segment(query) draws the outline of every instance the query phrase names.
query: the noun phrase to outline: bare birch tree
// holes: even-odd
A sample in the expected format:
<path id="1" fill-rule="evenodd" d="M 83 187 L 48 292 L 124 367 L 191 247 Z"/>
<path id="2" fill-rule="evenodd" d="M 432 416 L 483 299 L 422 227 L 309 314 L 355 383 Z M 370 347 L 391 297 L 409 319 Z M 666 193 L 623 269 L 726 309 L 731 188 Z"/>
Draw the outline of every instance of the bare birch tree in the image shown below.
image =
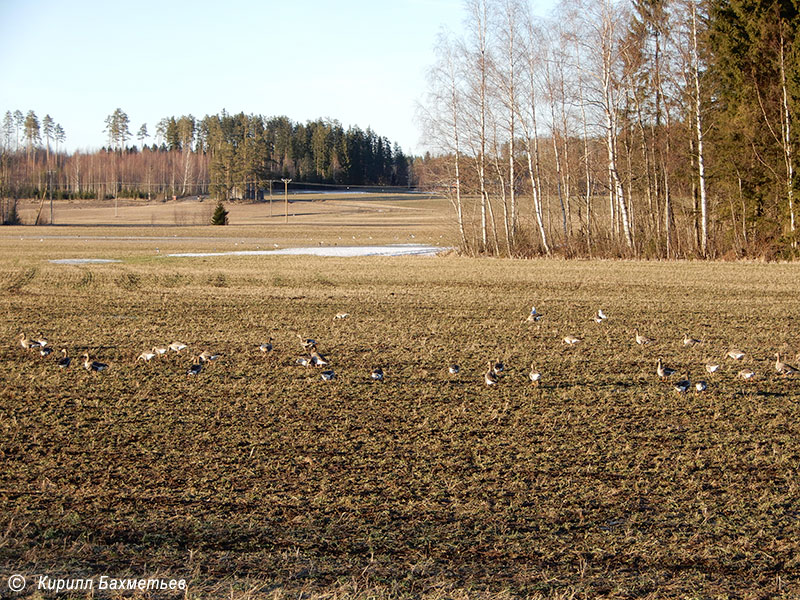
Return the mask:
<path id="1" fill-rule="evenodd" d="M 469 38 L 464 48 L 464 52 L 467 59 L 467 79 L 468 93 L 466 97 L 467 110 L 466 115 L 471 125 L 468 139 L 477 175 L 479 188 L 481 220 L 480 234 L 481 244 L 480 251 L 486 251 L 489 245 L 488 232 L 488 217 L 487 210 L 491 212 L 486 178 L 487 116 L 489 108 L 488 88 L 490 67 L 488 18 L 489 12 L 488 0 L 465 0 L 468 16 L 467 25 L 469 33 Z"/>
<path id="2" fill-rule="evenodd" d="M 453 170 L 452 186 L 448 185 L 448 194 L 455 210 L 460 241 L 464 251 L 470 251 L 465 229 L 461 184 L 461 144 L 460 140 L 461 114 L 461 98 L 462 92 L 459 84 L 458 69 L 454 46 L 446 36 L 440 35 L 437 47 L 438 61 L 428 74 L 429 87 L 428 101 L 422 111 L 426 143 L 447 154 L 452 154 Z"/>
<path id="3" fill-rule="evenodd" d="M 704 147 L 703 142 L 702 102 L 700 84 L 700 64 L 698 48 L 697 17 L 696 0 L 689 0 L 691 15 L 691 72 L 693 80 L 694 103 L 694 120 L 696 139 L 696 160 L 700 201 L 701 223 L 701 232 L 700 247 L 702 256 L 706 257 L 708 253 L 708 204 L 706 188 Z"/>
<path id="4" fill-rule="evenodd" d="M 518 80 L 520 54 L 519 43 L 519 29 L 522 10 L 519 0 L 500 0 L 499 21 L 497 25 L 497 38 L 502 60 L 496 61 L 494 70 L 501 94 L 500 101 L 504 113 L 508 152 L 508 194 L 510 201 L 510 214 L 506 225 L 510 248 L 514 243 L 517 229 L 518 211 L 516 196 L 516 173 L 515 169 L 516 151 L 516 140 L 518 105 Z"/>
<path id="5" fill-rule="evenodd" d="M 525 63 L 527 89 L 525 91 L 525 100 L 520 102 L 521 116 L 521 124 L 526 141 L 527 149 L 526 153 L 528 172 L 531 187 L 532 203 L 541 242 L 545 252 L 549 255 L 551 251 L 544 225 L 540 168 L 539 138 L 537 116 L 538 89 L 539 85 L 537 76 L 541 65 L 541 57 L 537 50 L 541 46 L 542 35 L 534 20 L 533 15 L 528 11 L 525 18 Z"/>
<path id="6" fill-rule="evenodd" d="M 789 94 L 787 85 L 784 31 L 784 24 L 782 20 L 779 29 L 779 66 L 781 81 L 781 143 L 786 173 L 785 181 L 789 212 L 791 240 L 792 249 L 797 249 L 797 242 L 794 206 L 794 185 L 793 146 L 791 126 L 791 115 L 788 98 Z"/>

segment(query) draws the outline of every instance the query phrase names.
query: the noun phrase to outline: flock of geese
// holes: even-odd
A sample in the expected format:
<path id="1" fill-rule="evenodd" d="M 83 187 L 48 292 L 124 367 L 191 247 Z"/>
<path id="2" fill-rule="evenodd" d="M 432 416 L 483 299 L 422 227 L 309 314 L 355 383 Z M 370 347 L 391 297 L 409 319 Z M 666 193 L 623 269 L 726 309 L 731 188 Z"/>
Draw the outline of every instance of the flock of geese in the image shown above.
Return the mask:
<path id="1" fill-rule="evenodd" d="M 296 365 L 320 367 L 329 365 L 328 360 L 318 351 L 316 339 L 304 338 L 298 334 L 305 355 L 296 359 Z M 174 342 L 166 346 L 155 346 L 151 350 L 142 352 L 135 360 L 147 362 L 171 352 L 178 354 L 187 349 L 187 345 L 181 342 Z M 53 351 L 49 344 L 48 340 L 42 337 L 30 338 L 24 332 L 19 334 L 19 342 L 21 347 L 26 350 L 38 350 L 42 357 L 48 357 Z M 214 361 L 220 358 L 223 354 L 210 352 L 206 350 L 194 357 L 193 362 L 187 371 L 187 375 L 196 376 L 202 371 L 204 363 Z M 109 364 L 90 359 L 88 351 L 81 356 L 84 368 L 90 372 L 102 372 L 109 368 Z M 72 358 L 67 355 L 67 349 L 61 349 L 62 356 L 57 362 L 57 366 L 62 369 L 67 369 L 72 363 Z M 258 350 L 265 354 L 273 351 L 273 338 L 270 337 L 268 341 L 259 345 Z M 336 376 L 334 370 L 326 369 L 321 372 L 321 378 L 326 381 L 334 380 Z M 381 367 L 376 367 L 371 374 L 371 379 L 378 381 L 383 381 L 383 371 Z M 349 317 L 348 313 L 339 313 L 333 318 L 341 319 Z"/>
<path id="2" fill-rule="evenodd" d="M 30 338 L 23 332 L 19 336 L 19 343 L 24 350 L 38 350 L 42 357 L 48 357 L 53 351 L 49 346 L 48 340 L 42 337 L 36 338 Z M 142 352 L 135 360 L 147 362 L 157 357 L 164 355 L 171 351 L 179 354 L 189 346 L 179 342 L 175 342 L 164 347 L 155 346 L 149 351 Z M 190 375 L 196 375 L 200 373 L 204 362 L 216 360 L 223 355 L 204 351 L 195 357 L 195 362 L 186 373 Z M 102 372 L 109 368 L 109 364 L 90 359 L 88 351 L 81 356 L 84 368 L 91 372 Z M 66 369 L 72 364 L 72 358 L 67 355 L 67 350 L 62 348 L 61 352 L 62 356 L 56 363 L 59 368 Z M 262 351 L 271 350 L 273 346 L 269 343 L 261 345 Z"/>
<path id="3" fill-rule="evenodd" d="M 317 340 L 296 334 L 304 354 L 296 359 L 295 364 L 304 367 L 325 367 L 320 374 L 322 380 L 331 381 L 337 378 L 327 358 L 319 352 Z M 171 352 L 178 354 L 187 349 L 187 345 L 179 341 L 165 346 L 155 346 L 151 350 L 142 352 L 135 360 L 147 362 Z M 42 357 L 48 357 L 53 351 L 44 337 L 30 338 L 22 332 L 18 340 L 24 350 L 38 350 Z M 186 374 L 195 377 L 201 372 L 205 363 L 219 359 L 223 355 L 206 350 L 195 356 Z M 705 380 L 692 381 L 691 374 L 687 369 L 685 378 L 674 383 L 672 388 L 681 394 L 693 389 L 701 393 L 709 387 Z M 501 361 L 489 361 L 487 370 L 484 374 L 484 384 L 489 387 L 496 386 L 500 382 L 506 367 Z M 798 374 L 798 369 L 782 360 L 779 352 L 775 354 L 775 371 L 782 376 L 792 376 Z M 92 359 L 87 351 L 82 356 L 84 368 L 90 372 L 101 372 L 108 369 L 109 365 Z M 667 381 L 679 371 L 665 365 L 659 356 L 656 365 L 656 375 L 663 381 Z M 532 363 L 527 378 L 534 387 L 542 382 L 542 375 Z M 643 335 L 635 327 L 634 342 L 642 347 L 656 343 L 653 339 Z M 60 369 L 66 369 L 73 363 L 65 348 L 56 364 Z M 738 349 L 730 349 L 724 357 L 737 361 L 743 360 L 747 354 Z M 562 343 L 568 346 L 576 346 L 584 340 L 570 334 L 562 337 Z M 527 318 L 528 323 L 539 323 L 544 317 L 534 306 Z M 370 377 L 373 381 L 384 381 L 384 370 L 379 366 L 371 370 Z M 702 340 L 691 337 L 687 332 L 683 339 L 683 346 L 690 347 L 702 344 Z M 742 368 L 737 376 L 746 380 L 753 380 L 756 374 L 751 368 Z M 257 347 L 259 351 L 266 354 L 273 352 L 273 337 Z M 707 362 L 704 367 L 708 374 L 717 373 L 721 367 L 719 363 Z M 608 317 L 601 308 L 592 319 L 599 324 L 605 323 Z M 448 371 L 450 375 L 458 375 L 461 370 L 459 364 L 449 364 Z M 349 317 L 349 313 L 337 313 L 333 319 L 344 319 Z"/>
<path id="4" fill-rule="evenodd" d="M 673 383 L 674 390 L 680 393 L 685 393 L 693 388 L 698 392 L 705 392 L 708 388 L 708 383 L 704 380 L 692 381 L 690 370 L 687 369 L 685 378 Z M 489 362 L 489 368 L 485 374 L 484 379 L 487 386 L 496 385 L 504 368 L 503 364 Z M 775 371 L 779 374 L 785 376 L 792 376 L 798 374 L 798 369 L 782 360 L 780 353 L 776 353 Z M 677 370 L 664 365 L 662 358 L 658 357 L 656 364 L 656 373 L 662 381 L 669 380 L 672 376 L 678 374 Z M 643 346 L 654 344 L 655 340 L 639 333 L 639 328 L 634 328 L 634 340 L 638 345 Z M 747 354 L 738 349 L 731 348 L 724 356 L 737 362 L 743 360 Z M 692 337 L 687 332 L 683 339 L 683 347 L 691 347 L 702 344 L 702 340 Z M 543 315 L 533 306 L 527 318 L 527 322 L 538 323 L 543 319 Z M 568 346 L 575 346 L 584 340 L 573 335 L 567 335 L 562 338 L 562 343 Z M 738 373 L 738 377 L 745 380 L 753 380 L 756 374 L 751 368 L 743 368 Z M 532 364 L 529 378 L 533 385 L 538 385 L 541 380 L 541 375 Z M 599 309 L 592 319 L 595 323 L 602 324 L 609 318 L 603 310 Z M 708 374 L 716 373 L 722 368 L 720 364 L 713 362 L 706 362 L 705 369 Z M 800 352 L 795 359 L 800 360 Z"/>

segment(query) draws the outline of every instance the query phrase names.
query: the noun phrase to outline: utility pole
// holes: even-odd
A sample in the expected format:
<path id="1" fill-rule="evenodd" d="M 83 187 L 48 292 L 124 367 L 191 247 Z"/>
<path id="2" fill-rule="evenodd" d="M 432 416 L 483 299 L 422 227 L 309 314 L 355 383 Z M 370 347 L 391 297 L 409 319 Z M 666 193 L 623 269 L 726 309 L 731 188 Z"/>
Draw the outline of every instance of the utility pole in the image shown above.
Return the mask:
<path id="1" fill-rule="evenodd" d="M 281 181 L 284 182 L 285 186 L 285 223 L 288 224 L 288 184 L 293 180 L 291 179 L 282 178 Z"/>
<path id="2" fill-rule="evenodd" d="M 48 187 L 50 199 L 50 225 L 54 225 L 54 218 L 53 197 L 52 187 L 53 183 L 53 171 L 48 169 Z"/>

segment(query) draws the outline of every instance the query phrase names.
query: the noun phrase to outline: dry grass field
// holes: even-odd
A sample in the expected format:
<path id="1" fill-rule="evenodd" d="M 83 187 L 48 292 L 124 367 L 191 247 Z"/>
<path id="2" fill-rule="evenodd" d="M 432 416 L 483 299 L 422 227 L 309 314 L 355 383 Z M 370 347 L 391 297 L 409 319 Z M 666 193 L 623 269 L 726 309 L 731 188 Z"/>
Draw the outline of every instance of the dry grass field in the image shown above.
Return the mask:
<path id="1" fill-rule="evenodd" d="M 209 224 L 216 203 L 212 200 L 198 201 L 192 198 L 169 202 L 120 199 L 116 208 L 114 201 L 54 201 L 54 226 L 42 229 L 44 233 L 63 234 L 64 229 L 72 231 L 71 226 L 88 236 L 109 235 L 115 237 L 174 237 L 188 239 L 193 244 L 197 237 L 262 239 L 295 245 L 314 245 L 320 242 L 389 243 L 408 241 L 410 235 L 439 243 L 454 238 L 454 220 L 447 201 L 422 194 L 379 194 L 375 193 L 345 194 L 330 193 L 324 194 L 299 193 L 289 195 L 289 225 L 285 224 L 286 207 L 283 196 L 275 195 L 271 209 L 268 201 L 257 203 L 228 203 L 230 228 L 200 227 Z M 40 201 L 27 200 L 19 203 L 19 213 L 24 224 L 33 224 L 40 209 Z M 99 226 L 126 230 L 115 234 L 94 232 Z M 49 219 L 49 204 L 47 200 L 42 207 L 42 218 Z"/>
<path id="2" fill-rule="evenodd" d="M 290 225 L 250 223 L 233 208 L 231 227 L 115 225 L 0 228 L 0 443 L 0 595 L 17 598 L 4 585 L 9 573 L 73 576 L 169 576 L 189 579 L 187 598 L 748 598 L 796 598 L 800 593 L 800 377 L 783 377 L 774 372 L 775 351 L 792 363 L 800 349 L 800 267 L 790 264 L 590 261 L 288 256 L 176 258 L 166 252 L 344 243 L 348 231 L 351 243 L 450 242 L 441 202 L 419 198 L 382 213 L 369 201 L 360 215 L 319 214 Z M 709 384 L 706 392 L 680 394 L 655 374 L 656 359 Z M 323 382 L 319 370 L 294 364 L 303 354 L 297 335 L 315 338 L 337 379 Z M 40 336 L 75 359 L 66 370 L 17 342 L 19 332 Z M 190 348 L 145 362 L 135 360 L 141 352 L 177 340 Z M 195 376 L 186 375 L 195 355 L 205 349 L 223 355 Z M 48 260 L 69 257 L 116 258 L 120 264 L 61 265 Z M 491 389 L 482 382 L 488 361 L 503 360 L 507 369 Z M 110 367 L 102 373 L 87 373 L 77 358 L 86 351 Z M 543 375 L 539 388 L 526 379 L 532 362 Z M 641 347 L 633 341 L 636 326 L 655 343 Z M 532 303 L 545 315 L 539 323 L 525 322 Z M 740 362 L 724 357 L 731 346 L 747 352 Z M 573 348 L 561 343 L 567 333 L 584 339 Z M 689 348 L 681 342 L 687 332 L 703 342 Z M 601 325 L 591 320 L 599 307 L 610 316 Z M 385 381 L 371 381 L 370 371 L 381 365 Z M 272 336 L 274 351 L 264 354 L 257 347 Z M 756 371 L 750 382 L 736 376 L 743 367 Z M 722 366 L 713 376 L 703 368 L 710 360 Z M 453 361 L 462 367 L 458 376 L 447 373 Z"/>

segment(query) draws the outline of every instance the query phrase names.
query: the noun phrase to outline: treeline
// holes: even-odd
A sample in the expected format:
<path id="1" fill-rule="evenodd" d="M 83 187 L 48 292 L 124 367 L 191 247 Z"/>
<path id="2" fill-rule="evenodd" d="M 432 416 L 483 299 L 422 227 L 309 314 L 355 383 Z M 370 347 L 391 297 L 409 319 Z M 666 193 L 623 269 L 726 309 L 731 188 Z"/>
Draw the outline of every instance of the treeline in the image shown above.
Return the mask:
<path id="1" fill-rule="evenodd" d="M 240 181 L 288 178 L 304 182 L 352 185 L 409 186 L 409 160 L 398 145 L 368 129 L 364 131 L 357 127 L 351 127 L 346 130 L 336 121 L 317 120 L 301 124 L 294 123 L 285 117 L 266 119 L 248 114 L 229 115 L 223 114 L 205 118 L 198 124 L 196 145 L 209 159 L 209 171 L 212 188 L 220 197 L 229 197 Z M 180 120 L 175 123 L 171 119 L 167 126 L 167 148 L 182 149 L 185 145 L 182 139 L 169 135 L 170 128 L 180 132 Z"/>
<path id="2" fill-rule="evenodd" d="M 18 128 L 14 113 L 9 112 L 2 133 L 0 184 L 3 198 L 45 196 L 79 198 L 110 198 L 119 196 L 152 198 L 202 194 L 210 194 L 221 200 L 261 198 L 272 182 L 289 177 L 294 183 L 379 186 L 410 186 L 410 159 L 398 145 L 368 129 L 352 127 L 345 130 L 338 121 L 320 120 L 297 124 L 286 117 L 267 118 L 257 115 L 220 113 L 197 120 L 192 115 L 163 118 L 156 126 L 152 144 L 147 143 L 150 136 L 145 123 L 136 132 L 137 145 L 131 144 L 130 120 L 124 111 L 118 109 L 105 119 L 108 145 L 96 152 L 64 153 L 55 144 L 64 142 L 63 132 L 57 137 L 41 132 L 38 120 L 31 110 Z"/>
<path id="3" fill-rule="evenodd" d="M 549 19 L 535 18 L 524 0 L 466 0 L 465 33 L 442 37 L 431 72 L 422 120 L 432 154 L 425 159 L 420 182 L 443 190 L 451 199 L 464 253 L 511 255 L 545 254 L 652 257 L 793 257 L 797 255 L 796 175 L 797 118 L 800 107 L 800 16 L 793 0 L 564 0 Z"/>

